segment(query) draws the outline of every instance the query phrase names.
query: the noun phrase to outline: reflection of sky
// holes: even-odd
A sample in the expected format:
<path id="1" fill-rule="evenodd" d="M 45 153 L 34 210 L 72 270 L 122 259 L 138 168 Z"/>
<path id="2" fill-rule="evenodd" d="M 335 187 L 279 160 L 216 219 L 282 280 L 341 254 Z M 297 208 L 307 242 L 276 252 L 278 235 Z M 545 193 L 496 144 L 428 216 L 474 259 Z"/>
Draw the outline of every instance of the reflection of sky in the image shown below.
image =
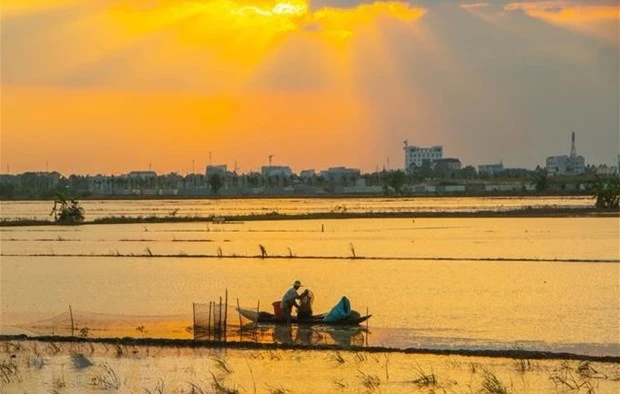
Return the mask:
<path id="1" fill-rule="evenodd" d="M 482 210 L 497 211 L 530 207 L 535 208 L 553 207 L 582 208 L 594 206 L 591 197 L 493 197 L 441 198 L 424 197 L 389 199 L 376 198 L 318 199 L 263 199 L 181 200 L 86 200 L 79 202 L 85 209 L 87 221 L 104 217 L 125 216 L 129 217 L 148 216 L 165 217 L 177 209 L 175 216 L 204 217 L 219 216 L 232 217 L 242 215 L 265 214 L 276 212 L 280 214 L 295 214 L 345 212 L 353 213 L 438 211 L 443 212 L 468 212 Z M 51 207 L 50 202 L 42 201 L 0 201 L 0 217 L 4 219 L 35 218 L 41 220 L 51 220 L 49 214 Z"/>

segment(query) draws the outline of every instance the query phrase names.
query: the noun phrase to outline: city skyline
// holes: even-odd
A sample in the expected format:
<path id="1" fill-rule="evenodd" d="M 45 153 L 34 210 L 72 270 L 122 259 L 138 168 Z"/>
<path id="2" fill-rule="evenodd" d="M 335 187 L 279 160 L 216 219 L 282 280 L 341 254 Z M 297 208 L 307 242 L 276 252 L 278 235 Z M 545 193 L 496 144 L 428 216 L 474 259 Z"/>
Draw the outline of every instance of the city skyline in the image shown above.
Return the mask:
<path id="1" fill-rule="evenodd" d="M 577 132 L 577 151 L 590 164 L 615 165 L 620 145 L 618 110 L 619 9 L 616 1 L 431 1 L 395 2 L 234 0 L 157 0 L 146 3 L 130 0 L 90 2 L 83 0 L 39 0 L 34 2 L 2 1 L 2 86 L 1 172 L 19 173 L 47 169 L 73 174 L 120 173 L 151 168 L 159 173 L 185 172 L 207 166 L 212 151 L 214 164 L 225 163 L 246 172 L 268 164 L 268 155 L 275 155 L 273 164 L 289 165 L 296 171 L 342 166 L 365 170 L 403 168 L 402 139 L 419 146 L 444 145 L 445 157 L 458 157 L 465 166 L 504 162 L 507 166 L 527 168 L 544 167 L 546 157 L 570 152 L 570 132 Z"/>

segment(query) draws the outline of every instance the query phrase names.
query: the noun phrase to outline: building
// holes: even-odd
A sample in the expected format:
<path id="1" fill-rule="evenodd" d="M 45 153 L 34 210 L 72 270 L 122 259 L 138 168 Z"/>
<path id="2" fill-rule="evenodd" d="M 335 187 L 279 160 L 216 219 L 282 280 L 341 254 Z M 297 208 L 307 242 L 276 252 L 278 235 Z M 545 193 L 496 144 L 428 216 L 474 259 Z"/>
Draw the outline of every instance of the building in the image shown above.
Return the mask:
<path id="1" fill-rule="evenodd" d="M 209 165 L 206 167 L 206 171 L 205 173 L 207 177 L 207 178 L 213 175 L 218 175 L 222 177 L 226 176 L 227 172 L 228 172 L 227 167 L 227 165 Z"/>
<path id="2" fill-rule="evenodd" d="M 443 147 L 441 146 L 422 147 L 418 146 L 409 146 L 407 141 L 404 141 L 405 165 L 405 171 L 410 171 L 413 166 L 420 167 L 426 162 L 432 166 L 435 161 L 443 158 Z"/>
<path id="3" fill-rule="evenodd" d="M 575 134 L 573 131 L 571 139 L 571 150 L 570 155 L 554 156 L 547 157 L 546 162 L 546 170 L 549 175 L 580 175 L 585 173 L 585 160 L 583 156 L 578 156 L 576 153 L 575 138 Z"/>
<path id="4" fill-rule="evenodd" d="M 480 175 L 492 176 L 502 172 L 504 169 L 503 163 L 500 162 L 499 164 L 479 165 L 478 167 L 478 171 Z"/>
<path id="5" fill-rule="evenodd" d="M 157 173 L 154 171 L 132 171 L 127 174 L 128 179 L 135 179 L 146 180 L 150 179 L 155 178 L 157 177 Z"/>
<path id="6" fill-rule="evenodd" d="M 451 170 L 460 170 L 462 165 L 460 160 L 455 158 L 441 158 L 443 159 L 438 159 L 432 162 L 432 167 L 435 168 L 441 168 Z"/>
<path id="7" fill-rule="evenodd" d="M 332 184 L 347 186 L 350 185 L 354 185 L 357 180 L 360 176 L 361 170 L 357 169 L 342 167 L 331 167 L 324 171 L 321 171 L 321 176 L 328 182 Z"/>
<path id="8" fill-rule="evenodd" d="M 609 166 L 602 164 L 604 165 L 599 165 L 596 169 L 596 175 L 606 177 L 615 175 L 618 171 L 618 167 L 613 166 Z"/>
<path id="9" fill-rule="evenodd" d="M 279 177 L 283 178 L 292 177 L 293 173 L 290 167 L 286 166 L 273 166 L 265 166 L 261 167 L 261 172 L 262 176 L 266 178 Z"/>

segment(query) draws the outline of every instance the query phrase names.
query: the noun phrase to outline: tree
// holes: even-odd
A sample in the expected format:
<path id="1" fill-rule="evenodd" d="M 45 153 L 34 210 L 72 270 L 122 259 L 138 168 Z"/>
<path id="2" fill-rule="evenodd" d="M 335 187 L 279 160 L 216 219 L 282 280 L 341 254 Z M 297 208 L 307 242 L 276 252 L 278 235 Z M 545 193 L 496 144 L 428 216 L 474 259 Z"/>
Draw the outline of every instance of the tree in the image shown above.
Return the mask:
<path id="1" fill-rule="evenodd" d="M 532 185 L 535 187 L 536 191 L 537 191 L 541 192 L 546 190 L 548 185 L 548 181 L 547 174 L 545 170 L 539 167 L 537 167 L 532 181 Z"/>
<path id="2" fill-rule="evenodd" d="M 80 206 L 78 201 L 74 199 L 70 200 L 62 193 L 56 193 L 53 207 L 50 216 L 54 216 L 55 223 L 71 225 L 82 223 L 84 220 L 84 209 Z"/>
<path id="3" fill-rule="evenodd" d="M 394 189 L 395 193 L 402 194 L 402 189 L 406 181 L 406 175 L 400 170 L 389 172 L 385 178 L 386 185 Z"/>
<path id="4" fill-rule="evenodd" d="M 223 186 L 223 182 L 222 177 L 218 174 L 212 174 L 208 179 L 208 183 L 211 190 L 212 194 L 217 195 L 220 190 Z"/>
<path id="5" fill-rule="evenodd" d="M 590 192 L 592 193 L 592 197 L 596 199 L 595 207 L 601 209 L 616 209 L 620 208 L 620 177 L 613 177 L 604 179 L 598 178 L 593 182 L 590 188 Z"/>

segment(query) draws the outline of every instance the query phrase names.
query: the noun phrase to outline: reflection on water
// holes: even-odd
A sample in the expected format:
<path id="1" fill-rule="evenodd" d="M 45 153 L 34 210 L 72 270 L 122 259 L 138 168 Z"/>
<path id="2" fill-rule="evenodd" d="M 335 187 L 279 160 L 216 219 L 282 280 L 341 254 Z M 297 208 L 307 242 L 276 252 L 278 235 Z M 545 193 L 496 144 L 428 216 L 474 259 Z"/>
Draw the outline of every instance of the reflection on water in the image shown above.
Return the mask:
<path id="1" fill-rule="evenodd" d="M 251 323 L 241 327 L 229 327 L 225 334 L 216 332 L 203 328 L 194 328 L 194 339 L 202 340 L 239 341 L 303 345 L 309 346 L 328 345 L 336 345 L 341 347 L 364 346 L 368 344 L 368 337 L 369 332 L 364 326 L 344 327 L 335 327 L 318 325 L 306 326 L 275 324 L 256 324 Z"/>
<path id="2" fill-rule="evenodd" d="M 85 200 L 80 203 L 85 209 L 87 220 L 114 216 L 139 217 L 156 216 L 163 217 L 172 215 L 198 217 L 252 215 L 276 212 L 280 214 L 301 214 L 335 212 L 345 212 L 356 213 L 441 211 L 446 212 L 497 211 L 517 209 L 528 207 L 536 208 L 549 207 L 593 207 L 593 200 L 585 195 L 576 197 L 435 197 L 393 198 L 313 198 L 252 199 L 146 200 Z M 51 201 L 0 201 L 0 218 L 5 219 L 25 218 L 30 219 L 49 220 Z"/>
<path id="3" fill-rule="evenodd" d="M 227 288 L 232 303 L 255 310 L 258 303 L 264 308 L 280 298 L 292 281 L 300 278 L 316 295 L 314 311 L 328 311 L 344 294 L 351 300 L 353 309 L 364 311 L 368 308 L 371 314 L 369 344 L 404 347 L 509 347 L 520 343 L 550 350 L 574 347 L 580 351 L 619 354 L 618 335 L 620 280 L 619 218 L 506 218 L 430 219 L 411 220 L 403 219 L 366 219 L 319 221 L 255 222 L 231 224 L 190 223 L 64 227 L 30 227 L 2 230 L 0 270 L 0 317 L 4 325 L 35 321 L 73 309 L 120 316 L 144 316 L 125 324 L 124 335 L 142 336 L 136 328 L 144 325 L 148 336 L 192 338 L 186 328 L 192 324 L 192 303 L 206 303 L 222 295 Z M 264 340 L 312 340 L 338 341 L 333 332 L 295 331 L 276 336 L 271 327 Z M 115 335 L 109 325 L 99 329 L 96 318 L 76 316 L 77 324 L 89 326 L 93 335 Z M 259 255 L 259 244 L 264 246 L 268 255 L 282 258 L 231 257 Z M 150 317 L 163 317 L 178 315 L 169 326 Z M 191 257 L 197 255 L 217 255 L 219 249 L 226 259 Z M 358 257 L 376 257 L 374 261 L 350 258 L 352 246 Z M 584 263 L 589 259 L 607 263 Z M 27 312 L 29 319 L 18 318 Z M 543 261 L 522 261 L 529 258 Z"/>

